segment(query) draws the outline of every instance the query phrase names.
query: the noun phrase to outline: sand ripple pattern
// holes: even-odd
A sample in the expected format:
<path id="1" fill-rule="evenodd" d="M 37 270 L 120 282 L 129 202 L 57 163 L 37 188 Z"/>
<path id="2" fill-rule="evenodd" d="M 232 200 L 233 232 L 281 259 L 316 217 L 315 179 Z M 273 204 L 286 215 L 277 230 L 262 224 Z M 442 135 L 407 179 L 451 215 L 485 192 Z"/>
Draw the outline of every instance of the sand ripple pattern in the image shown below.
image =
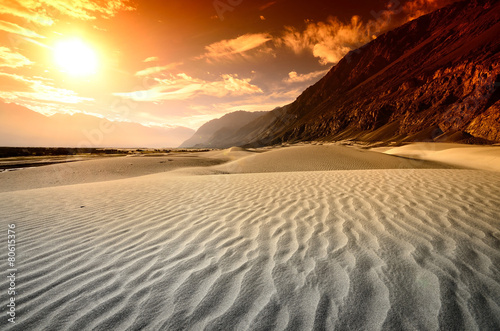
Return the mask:
<path id="1" fill-rule="evenodd" d="M 498 173 L 466 170 L 361 170 L 350 171 L 275 173 L 173 177 L 160 174 L 116 181 L 1 193 L 0 206 L 2 229 L 9 223 L 17 223 L 18 272 L 17 325 L 9 326 L 2 320 L 2 329 L 17 330 L 500 330 L 500 177 Z M 1 289 L 1 302 L 7 302 L 6 291 Z M 1 304 L 2 315 L 5 320 L 6 306 Z M 2 271 L 8 268 L 2 258 Z"/>

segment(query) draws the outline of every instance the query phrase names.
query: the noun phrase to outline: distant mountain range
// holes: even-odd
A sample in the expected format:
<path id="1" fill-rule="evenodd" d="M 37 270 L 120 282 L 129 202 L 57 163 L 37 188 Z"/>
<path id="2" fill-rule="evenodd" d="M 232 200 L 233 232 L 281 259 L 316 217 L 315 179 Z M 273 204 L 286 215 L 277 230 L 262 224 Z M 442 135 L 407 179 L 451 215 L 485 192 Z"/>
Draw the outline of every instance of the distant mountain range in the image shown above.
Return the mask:
<path id="1" fill-rule="evenodd" d="M 159 127 L 147 127 L 136 123 L 118 122 L 113 122 L 93 116 L 82 114 L 67 115 L 62 113 L 51 116 L 45 116 L 18 105 L 0 102 L 0 146 L 25 147 L 147 147 L 161 148 L 168 147 L 176 147 L 188 138 L 193 135 L 194 130 L 182 127 L 167 128 Z"/>
<path id="2" fill-rule="evenodd" d="M 357 50 L 350 52 L 317 83 L 304 91 L 293 103 L 264 114 L 235 130 L 230 121 L 223 127 L 218 127 L 218 132 L 224 131 L 224 139 L 211 138 L 202 143 L 203 137 L 193 140 L 198 146 L 225 147 L 229 144 L 235 145 L 258 146 L 294 141 L 355 139 L 374 142 L 409 141 L 454 141 L 484 143 L 500 141 L 500 2 L 491 0 L 474 0 L 457 2 L 410 22 L 383 35 Z"/>

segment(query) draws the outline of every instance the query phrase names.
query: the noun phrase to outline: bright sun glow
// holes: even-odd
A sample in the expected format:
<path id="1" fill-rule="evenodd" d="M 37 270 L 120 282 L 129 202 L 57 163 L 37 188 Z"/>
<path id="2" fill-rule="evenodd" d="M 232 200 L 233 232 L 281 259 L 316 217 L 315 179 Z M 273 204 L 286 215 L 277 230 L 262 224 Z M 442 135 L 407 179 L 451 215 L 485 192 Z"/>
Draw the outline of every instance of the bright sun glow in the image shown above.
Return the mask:
<path id="1" fill-rule="evenodd" d="M 80 40 L 76 39 L 71 40 L 60 41 L 54 48 L 54 55 L 56 64 L 64 71 L 71 75 L 78 76 L 85 76 L 95 74 L 97 70 L 98 62 L 96 53 L 86 44 Z"/>

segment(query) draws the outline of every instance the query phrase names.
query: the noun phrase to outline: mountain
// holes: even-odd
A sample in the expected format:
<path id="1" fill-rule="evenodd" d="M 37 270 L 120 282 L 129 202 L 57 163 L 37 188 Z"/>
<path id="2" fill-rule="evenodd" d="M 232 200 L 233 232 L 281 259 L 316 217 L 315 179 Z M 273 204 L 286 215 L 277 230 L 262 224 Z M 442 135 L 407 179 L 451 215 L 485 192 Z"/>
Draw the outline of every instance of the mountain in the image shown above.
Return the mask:
<path id="1" fill-rule="evenodd" d="M 268 123 L 251 137 L 240 141 L 240 145 L 252 146 L 320 139 L 332 140 L 353 139 L 368 141 L 432 141 L 499 142 L 500 136 L 500 2 L 491 0 L 473 0 L 455 3 L 412 21 L 380 36 L 359 49 L 348 54 L 317 83 L 304 91 L 293 103 L 268 114 Z M 254 127 L 261 118 L 247 125 Z M 241 129 L 248 131 L 247 126 Z"/>
<path id="2" fill-rule="evenodd" d="M 167 128 L 159 127 L 147 127 L 136 123 L 114 122 L 93 116 L 82 114 L 69 115 L 65 114 L 58 114 L 51 116 L 45 116 L 18 105 L 0 102 L 0 146 L 45 147 L 148 147 L 156 148 L 175 147 L 193 134 L 194 130 L 182 127 Z"/>
<path id="3" fill-rule="evenodd" d="M 236 112 L 228 113 L 220 118 L 209 121 L 200 127 L 192 137 L 181 144 L 180 147 L 203 147 L 224 148 L 233 146 L 235 144 L 240 144 L 245 134 L 242 128 L 249 123 L 261 117 L 268 112 L 257 112 L 235 111 Z M 252 132 L 246 132 L 246 134 L 250 134 Z M 250 136 L 254 137 L 255 135 Z"/>

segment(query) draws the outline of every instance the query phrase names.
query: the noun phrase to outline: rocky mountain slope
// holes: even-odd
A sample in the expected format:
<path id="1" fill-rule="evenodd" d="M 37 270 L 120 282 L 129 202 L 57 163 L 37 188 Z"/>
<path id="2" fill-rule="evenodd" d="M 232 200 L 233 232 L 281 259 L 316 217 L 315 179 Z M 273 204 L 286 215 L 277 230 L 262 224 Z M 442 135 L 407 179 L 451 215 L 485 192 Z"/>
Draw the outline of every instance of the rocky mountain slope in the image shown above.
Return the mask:
<path id="1" fill-rule="evenodd" d="M 114 122 L 88 115 L 80 114 L 71 115 L 59 114 L 48 117 L 18 105 L 0 102 L 0 146 L 41 147 L 149 147 L 157 148 L 176 147 L 195 132 L 191 129 L 180 127 L 167 128 L 159 127 L 147 127 L 136 123 Z"/>
<path id="2" fill-rule="evenodd" d="M 369 141 L 429 141 L 500 142 L 500 2 L 491 0 L 473 0 L 455 3 L 427 15 L 423 16 L 381 36 L 359 49 L 348 54 L 320 81 L 306 90 L 291 104 L 267 114 L 267 120 L 260 118 L 241 129 L 246 132 L 253 132 L 252 138 L 247 135 L 238 143 L 253 146 L 314 139 L 355 139 Z M 248 128 L 257 126 L 259 121 L 266 126 L 253 131 Z"/>
<path id="3" fill-rule="evenodd" d="M 181 144 L 180 147 L 205 147 L 226 148 L 241 143 L 241 136 L 246 134 L 245 133 L 242 129 L 244 126 L 269 112 L 256 112 L 236 111 L 225 115 L 218 119 L 211 120 L 200 127 L 192 137 Z M 252 132 L 247 132 L 247 134 Z"/>

